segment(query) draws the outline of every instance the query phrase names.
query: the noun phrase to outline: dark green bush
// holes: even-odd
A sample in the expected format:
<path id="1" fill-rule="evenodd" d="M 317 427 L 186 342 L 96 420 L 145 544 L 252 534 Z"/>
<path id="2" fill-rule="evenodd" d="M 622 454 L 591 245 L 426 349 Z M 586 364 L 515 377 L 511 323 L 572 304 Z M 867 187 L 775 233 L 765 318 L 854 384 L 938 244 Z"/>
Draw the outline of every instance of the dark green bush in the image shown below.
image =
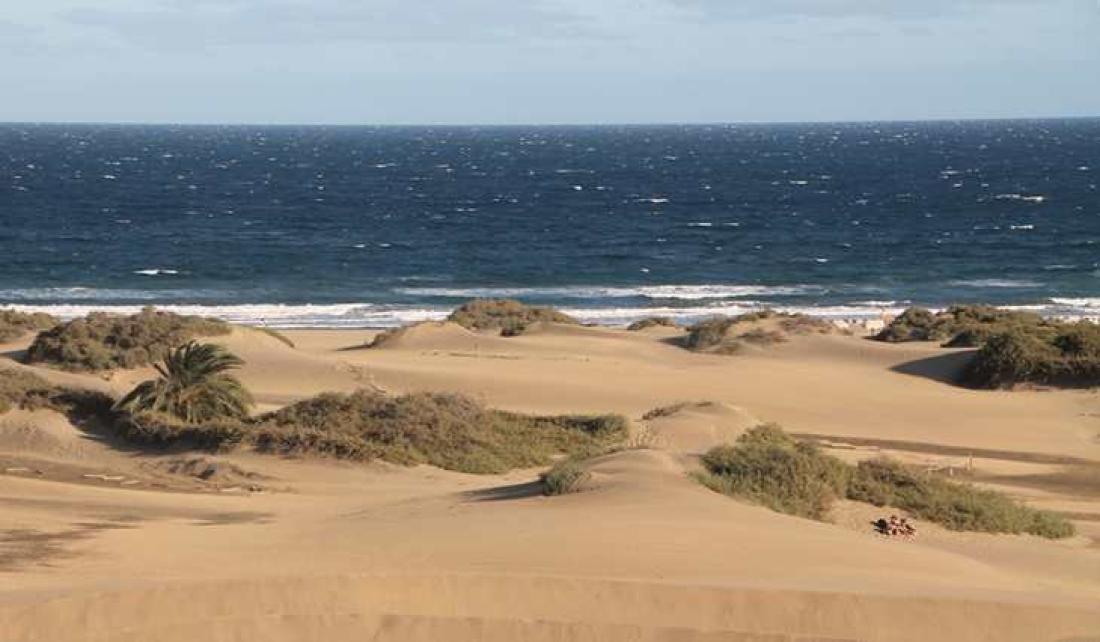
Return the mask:
<path id="1" fill-rule="evenodd" d="M 35 332 L 53 327 L 60 322 L 56 317 L 43 313 L 26 313 L 8 309 L 0 309 L 0 343 L 10 342 L 20 338 L 31 332 Z"/>
<path id="2" fill-rule="evenodd" d="M 822 520 L 835 498 L 843 497 L 880 506 L 890 506 L 951 529 L 1000 533 L 1028 533 L 1050 538 L 1068 537 L 1074 533 L 1073 525 L 1057 514 L 1028 508 L 1001 494 L 954 482 L 932 473 L 923 473 L 898 462 L 885 459 L 865 461 L 854 467 L 823 453 L 813 443 L 796 440 L 775 426 L 761 426 L 748 431 L 731 446 L 719 446 L 706 453 L 702 460 L 705 471 L 699 478 L 704 484 L 722 493 L 744 497 L 780 512 Z"/>
<path id="3" fill-rule="evenodd" d="M 1100 326 L 1086 321 L 1044 326 L 1040 329 L 1028 328 L 1017 328 L 990 336 L 968 365 L 963 374 L 963 381 L 971 385 L 993 388 L 1007 388 L 1022 384 L 1035 384 L 1071 387 L 1090 387 L 1100 385 Z"/>
<path id="4" fill-rule="evenodd" d="M 551 307 L 530 306 L 515 300 L 505 299 L 477 299 L 465 303 L 450 314 L 447 320 L 473 330 L 492 330 L 499 329 L 503 336 L 512 336 L 520 334 L 530 325 L 539 322 L 548 322 L 566 324 L 579 324 L 578 320 Z"/>
<path id="5" fill-rule="evenodd" d="M 49 363 L 65 369 L 77 371 L 94 371 L 145 366 L 164 358 L 171 349 L 198 337 L 224 335 L 230 333 L 230 325 L 218 320 L 187 316 L 146 308 L 136 315 L 122 316 L 104 313 L 91 313 L 86 317 L 72 320 L 40 333 L 28 350 L 26 359 L 30 363 Z"/>
<path id="6" fill-rule="evenodd" d="M 937 313 L 915 307 L 907 309 L 875 336 L 877 340 L 889 342 L 924 341 L 940 341 L 947 347 L 979 347 L 992 335 L 1019 329 L 1031 329 L 1036 332 L 1042 332 L 1052 324 L 1033 312 L 1006 310 L 986 305 L 955 305 Z"/>

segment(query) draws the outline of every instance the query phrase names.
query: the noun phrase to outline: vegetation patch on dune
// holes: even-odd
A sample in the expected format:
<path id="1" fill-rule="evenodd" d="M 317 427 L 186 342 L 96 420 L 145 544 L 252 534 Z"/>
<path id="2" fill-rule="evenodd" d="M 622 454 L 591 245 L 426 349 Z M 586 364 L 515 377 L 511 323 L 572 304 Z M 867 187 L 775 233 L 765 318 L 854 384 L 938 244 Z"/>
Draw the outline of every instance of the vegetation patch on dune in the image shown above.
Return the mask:
<path id="1" fill-rule="evenodd" d="M 583 461 L 576 458 L 570 457 L 557 462 L 548 470 L 540 475 L 540 480 L 543 485 L 543 494 L 550 496 L 561 495 L 581 492 L 583 485 L 590 479 L 591 474 Z"/>
<path id="2" fill-rule="evenodd" d="M 1034 328 L 1018 328 L 989 336 L 967 366 L 963 374 L 963 383 L 988 388 L 1009 388 L 1022 384 L 1033 384 L 1069 387 L 1092 387 L 1100 385 L 1100 326 L 1086 321 Z"/>
<path id="3" fill-rule="evenodd" d="M 49 409 L 69 415 L 93 415 L 107 412 L 114 401 L 103 394 L 90 391 L 65 388 L 53 385 L 33 373 L 16 370 L 0 370 L 0 415 L 16 408 L 27 410 Z"/>
<path id="4" fill-rule="evenodd" d="M 1042 332 L 1053 328 L 1057 323 L 1046 320 L 1036 313 L 1026 311 L 1006 310 L 986 305 L 955 305 L 936 313 L 927 309 L 916 307 L 909 308 L 895 318 L 873 338 L 887 342 L 934 341 L 943 343 L 945 347 L 977 347 L 993 335 L 1014 331 L 1025 331 Z"/>
<path id="5" fill-rule="evenodd" d="M 690 402 L 679 402 L 654 408 L 646 412 L 642 417 L 642 421 L 649 421 L 660 418 L 672 416 L 687 408 L 698 404 Z"/>
<path id="6" fill-rule="evenodd" d="M 951 530 L 1003 533 L 1027 533 L 1050 538 L 1064 538 L 1074 534 L 1074 527 L 1062 517 L 1053 513 L 1031 509 L 1002 494 L 951 481 L 935 475 L 922 473 L 913 468 L 888 459 L 875 459 L 859 463 L 851 480 L 847 494 L 850 499 L 880 506 L 892 506 L 904 510 L 917 517 L 943 525 Z"/>
<path id="7" fill-rule="evenodd" d="M 656 316 L 643 318 L 628 325 L 627 331 L 639 331 L 654 327 L 665 327 L 679 329 L 680 325 L 675 320 L 670 317 Z"/>
<path id="8" fill-rule="evenodd" d="M 447 320 L 472 330 L 499 330 L 503 336 L 512 336 L 522 334 L 530 324 L 542 322 L 579 325 L 578 320 L 551 307 L 527 305 L 519 301 L 508 299 L 477 299 L 465 303 L 450 314 Z"/>
<path id="9" fill-rule="evenodd" d="M 530 416 L 490 409 L 462 395 L 421 393 L 396 396 L 365 390 L 349 394 L 327 393 L 253 419 L 224 419 L 189 423 L 163 413 L 126 416 L 120 422 L 120 434 L 130 439 L 161 446 L 182 445 L 208 449 L 222 449 L 249 444 L 262 451 L 283 454 L 311 454 L 361 460 L 378 459 L 403 465 L 428 464 L 451 470 L 475 473 L 498 473 L 520 467 L 544 465 L 560 454 L 584 456 L 599 453 L 627 438 L 627 421 L 620 416 Z"/>
<path id="10" fill-rule="evenodd" d="M 939 341 L 946 347 L 980 347 L 963 371 L 961 383 L 972 386 L 988 388 L 1009 388 L 1024 384 L 1031 384 L 1070 387 L 1091 387 L 1100 385 L 1100 327 L 1089 321 L 1068 322 L 1046 319 L 1032 312 L 999 309 L 991 306 L 967 305 L 951 307 L 939 313 L 920 308 L 910 308 L 897 317 L 874 338 L 889 342 L 920 341 Z"/>
<path id="11" fill-rule="evenodd" d="M 398 327 L 390 328 L 376 334 L 365 347 L 373 348 L 383 346 L 405 335 L 411 329 L 428 324 L 435 323 L 431 321 L 422 321 Z"/>
<path id="12" fill-rule="evenodd" d="M 824 334 L 836 331 L 836 327 L 827 320 L 800 314 L 780 313 L 770 309 L 731 317 L 715 317 L 703 320 L 689 327 L 682 345 L 692 351 L 720 354 L 734 354 L 746 344 L 769 345 L 786 341 L 791 335 Z"/>
<path id="13" fill-rule="evenodd" d="M 0 343 L 14 341 L 32 332 L 36 332 L 56 326 L 60 322 L 56 317 L 43 313 L 28 313 L 7 309 L 0 309 Z"/>
<path id="14" fill-rule="evenodd" d="M 706 472 L 701 479 L 707 486 L 722 493 L 744 497 L 780 512 L 815 519 L 823 519 L 835 499 L 844 496 L 851 472 L 843 462 L 822 453 L 816 444 L 791 438 L 775 425 L 763 425 L 749 430 L 739 438 L 735 444 L 714 447 L 701 458 Z"/>
<path id="15" fill-rule="evenodd" d="M 172 349 L 194 338 L 229 334 L 231 326 L 219 320 L 181 315 L 146 307 L 138 314 L 126 316 L 94 312 L 85 317 L 72 320 L 40 333 L 29 349 L 26 358 L 29 363 L 46 363 L 74 371 L 97 371 L 145 366 L 161 359 Z"/>
<path id="16" fill-rule="evenodd" d="M 999 533 L 1027 533 L 1050 538 L 1068 537 L 1074 533 L 1073 525 L 1057 514 L 1029 508 L 999 493 L 956 482 L 886 459 L 871 460 L 852 466 L 826 454 L 815 444 L 793 438 L 773 424 L 753 428 L 740 437 L 735 444 L 716 447 L 703 456 L 704 471 L 699 476 L 700 481 L 717 492 L 746 498 L 780 512 L 819 520 L 824 518 L 835 499 L 844 498 L 907 511 L 913 515 L 942 525 L 951 530 Z"/>

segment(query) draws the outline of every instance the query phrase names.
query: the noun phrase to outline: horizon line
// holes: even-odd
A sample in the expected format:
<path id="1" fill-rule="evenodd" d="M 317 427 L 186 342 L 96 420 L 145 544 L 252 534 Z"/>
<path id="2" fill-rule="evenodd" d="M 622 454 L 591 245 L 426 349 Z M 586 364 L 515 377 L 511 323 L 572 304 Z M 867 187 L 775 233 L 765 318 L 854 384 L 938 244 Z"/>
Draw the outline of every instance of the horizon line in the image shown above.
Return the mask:
<path id="1" fill-rule="evenodd" d="M 1085 120 L 1100 120 L 1100 114 L 1095 115 L 1049 116 L 937 117 L 923 118 L 783 120 L 677 121 L 533 122 L 500 123 L 452 122 L 441 121 L 435 122 L 382 123 L 322 122 L 198 121 L 119 120 L 115 121 L 48 120 L 38 121 L 10 120 L 0 121 L 0 126 L 157 126 L 180 127 L 328 127 L 351 128 L 421 128 L 444 127 L 466 128 L 573 127 L 702 127 L 812 125 L 891 124 L 923 123 L 1012 122 L 1026 121 L 1041 122 Z"/>

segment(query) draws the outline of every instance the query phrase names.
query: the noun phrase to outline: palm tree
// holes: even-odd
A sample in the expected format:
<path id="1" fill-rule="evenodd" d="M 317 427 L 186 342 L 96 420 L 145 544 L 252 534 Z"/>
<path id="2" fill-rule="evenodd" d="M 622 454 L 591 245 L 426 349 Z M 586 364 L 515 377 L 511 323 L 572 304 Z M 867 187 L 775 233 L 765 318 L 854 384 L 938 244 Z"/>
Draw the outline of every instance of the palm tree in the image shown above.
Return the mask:
<path id="1" fill-rule="evenodd" d="M 243 361 L 219 345 L 199 343 L 192 341 L 172 350 L 155 368 L 160 375 L 158 379 L 143 382 L 116 404 L 115 409 L 132 413 L 145 412 L 159 412 L 172 415 L 190 424 L 221 418 L 242 418 L 247 416 L 254 402 L 250 394 L 237 379 L 226 372 L 244 365 Z"/>

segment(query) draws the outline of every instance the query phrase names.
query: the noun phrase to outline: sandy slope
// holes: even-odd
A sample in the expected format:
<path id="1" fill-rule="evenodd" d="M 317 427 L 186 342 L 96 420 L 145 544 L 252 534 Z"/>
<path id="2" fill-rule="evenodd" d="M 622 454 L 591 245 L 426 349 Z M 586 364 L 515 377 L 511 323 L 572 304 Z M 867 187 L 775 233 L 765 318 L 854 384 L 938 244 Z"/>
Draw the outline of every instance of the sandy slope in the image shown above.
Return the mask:
<path id="1" fill-rule="evenodd" d="M 6 640 L 810 640 L 1007 640 L 1100 639 L 1100 423 L 1095 392 L 975 392 L 940 382 L 959 358 L 929 346 L 886 346 L 848 337 L 811 337 L 733 357 L 695 355 L 667 343 L 670 333 L 545 326 L 516 339 L 485 336 L 446 326 L 425 326 L 379 349 L 363 350 L 369 332 L 290 331 L 296 349 L 258 332 L 238 331 L 223 340 L 249 362 L 241 377 L 270 406 L 318 392 L 376 385 L 391 390 L 464 391 L 506 408 L 542 412 L 619 411 L 638 419 L 651 408 L 680 401 L 705 401 L 639 424 L 647 450 L 622 451 L 597 461 L 588 491 L 566 497 L 542 498 L 530 470 L 499 476 L 468 476 L 434 469 L 284 460 L 249 454 L 216 457 L 221 473 L 206 481 L 171 463 L 177 456 L 123 451 L 95 440 L 52 413 L 12 413 L 0 418 L 0 465 L 18 469 L 0 476 L 0 639 Z M 829 525 L 787 517 L 711 493 L 686 477 L 695 453 L 733 437 L 757 421 L 777 421 L 793 432 L 817 435 L 850 459 L 886 450 L 921 464 L 973 468 L 973 476 L 1037 503 L 1075 512 L 1083 535 L 1068 541 L 951 533 L 924 524 L 916 541 L 890 541 L 869 532 L 874 509 L 844 502 Z M 123 389 L 143 373 L 121 373 L 111 380 L 46 373 L 72 382 Z M 112 474 L 84 477 L 95 466 Z"/>

